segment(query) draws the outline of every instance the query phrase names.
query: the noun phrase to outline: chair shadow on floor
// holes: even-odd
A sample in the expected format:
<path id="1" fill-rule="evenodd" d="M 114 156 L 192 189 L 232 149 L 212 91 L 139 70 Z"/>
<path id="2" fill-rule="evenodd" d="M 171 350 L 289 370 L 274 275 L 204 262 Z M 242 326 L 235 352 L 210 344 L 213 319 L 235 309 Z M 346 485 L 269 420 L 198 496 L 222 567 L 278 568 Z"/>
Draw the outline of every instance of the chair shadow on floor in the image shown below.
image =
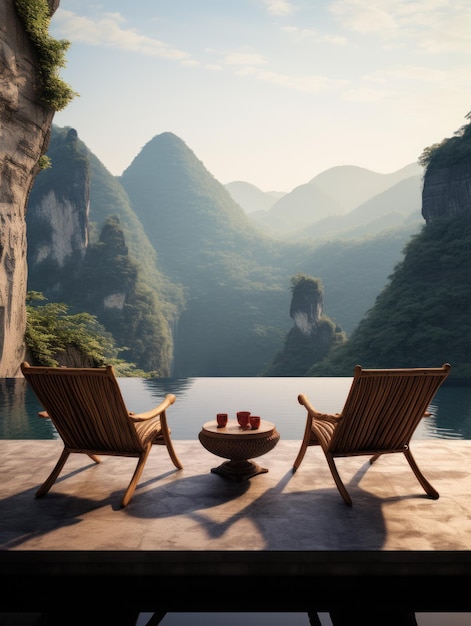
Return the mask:
<path id="1" fill-rule="evenodd" d="M 330 475 L 325 474 L 325 479 L 309 489 L 293 490 L 293 483 L 301 482 L 301 474 L 294 474 L 289 470 L 275 483 L 270 473 L 239 483 L 211 474 L 187 477 L 180 476 L 170 483 L 147 491 L 139 496 L 142 506 L 130 506 L 126 511 L 126 515 L 149 519 L 179 516 L 178 526 L 183 536 L 186 527 L 193 540 L 201 545 L 212 545 L 211 549 L 218 549 L 218 540 L 223 550 L 227 544 L 227 535 L 234 525 L 246 522 L 250 523 L 250 535 L 241 539 L 237 549 L 294 550 L 381 549 L 385 540 L 386 532 L 382 506 L 385 500 L 358 488 L 358 484 L 371 466 L 367 462 L 362 464 L 349 481 L 350 488 L 355 489 L 359 506 L 351 508 L 343 505 Z M 333 531 L 332 520 L 336 518 L 351 525 L 351 531 L 348 537 L 341 538 Z M 311 508 L 317 512 L 314 524 L 306 524 Z M 415 494 L 388 498 L 387 502 L 417 496 Z M 162 505 L 171 494 L 173 508 L 169 509 Z M 195 521 L 203 535 L 198 537 Z M 325 515 L 318 515 L 319 510 L 325 511 Z M 151 481 L 142 484 L 148 488 Z M 290 527 L 290 533 L 285 532 L 286 527 Z M 259 484 L 251 481 L 264 481 Z"/>

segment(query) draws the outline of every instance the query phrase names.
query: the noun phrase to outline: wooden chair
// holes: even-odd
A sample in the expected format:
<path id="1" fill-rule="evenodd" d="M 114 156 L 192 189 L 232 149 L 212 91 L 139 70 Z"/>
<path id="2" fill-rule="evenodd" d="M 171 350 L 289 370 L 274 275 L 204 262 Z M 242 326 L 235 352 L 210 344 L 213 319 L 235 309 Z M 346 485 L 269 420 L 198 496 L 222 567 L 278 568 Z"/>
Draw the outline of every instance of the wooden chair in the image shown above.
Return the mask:
<path id="1" fill-rule="evenodd" d="M 153 445 L 165 445 L 173 464 L 180 470 L 182 466 L 174 450 L 167 422 L 166 410 L 176 401 L 174 394 L 168 394 L 160 405 L 144 413 L 135 414 L 127 410 L 112 366 L 97 368 L 78 368 L 31 366 L 24 361 L 21 365 L 21 371 L 45 410 L 38 414 L 42 417 L 50 418 L 64 444 L 60 458 L 49 476 L 36 492 L 36 497 L 44 496 L 54 484 L 71 453 L 87 454 L 96 463 L 100 462 L 99 455 L 138 457 L 137 465 L 121 502 L 121 507 L 125 507 L 131 500 Z"/>
<path id="2" fill-rule="evenodd" d="M 355 368 L 352 384 L 341 414 L 323 414 L 318 412 L 303 393 L 298 396 L 298 402 L 307 409 L 307 419 L 303 438 L 300 449 L 293 466 L 293 473 L 297 470 L 301 463 L 309 446 L 320 445 L 325 455 L 328 465 L 341 496 L 349 506 L 353 503 L 340 477 L 334 459 L 338 457 L 365 455 L 371 455 L 370 464 L 380 456 L 387 453 L 403 453 L 419 482 L 427 494 L 433 499 L 438 499 L 439 494 L 426 479 L 416 464 L 410 449 L 410 441 L 422 417 L 429 415 L 426 410 L 440 386 L 448 376 L 450 369 L 450 364 L 445 364 L 440 368 L 368 369 L 363 369 L 358 364 Z"/>

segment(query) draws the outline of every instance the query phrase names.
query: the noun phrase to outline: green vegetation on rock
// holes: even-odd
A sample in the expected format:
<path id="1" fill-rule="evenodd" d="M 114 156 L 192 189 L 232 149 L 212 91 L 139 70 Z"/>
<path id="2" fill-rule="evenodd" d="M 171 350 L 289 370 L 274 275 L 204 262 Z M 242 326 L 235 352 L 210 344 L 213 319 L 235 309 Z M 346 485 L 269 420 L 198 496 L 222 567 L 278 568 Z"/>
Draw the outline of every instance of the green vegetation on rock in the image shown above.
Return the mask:
<path id="1" fill-rule="evenodd" d="M 82 367 L 97 367 L 112 363 L 118 376 L 145 376 L 144 372 L 137 369 L 130 363 L 118 358 L 119 350 L 116 346 L 112 336 L 98 321 L 95 317 L 86 312 L 74 314 L 69 314 L 69 308 L 65 303 L 49 302 L 44 304 L 45 298 L 40 292 L 27 292 L 27 322 L 25 340 L 28 351 L 28 357 L 34 365 L 55 366 L 64 365 Z"/>
<path id="2" fill-rule="evenodd" d="M 419 163 L 427 168 L 428 173 L 439 167 L 448 167 L 463 164 L 469 166 L 471 158 L 471 111 L 465 117 L 468 121 L 468 123 L 460 127 L 455 133 L 454 137 L 444 139 L 440 142 L 426 148 L 423 152 L 419 159 Z"/>
<path id="3" fill-rule="evenodd" d="M 39 61 L 39 75 L 41 82 L 41 101 L 55 111 L 60 111 L 66 107 L 74 97 L 79 95 L 59 77 L 59 69 L 66 66 L 65 54 L 71 43 L 65 40 L 56 40 L 49 35 L 49 29 L 51 17 L 47 0 L 15 0 L 16 10 L 37 52 Z"/>

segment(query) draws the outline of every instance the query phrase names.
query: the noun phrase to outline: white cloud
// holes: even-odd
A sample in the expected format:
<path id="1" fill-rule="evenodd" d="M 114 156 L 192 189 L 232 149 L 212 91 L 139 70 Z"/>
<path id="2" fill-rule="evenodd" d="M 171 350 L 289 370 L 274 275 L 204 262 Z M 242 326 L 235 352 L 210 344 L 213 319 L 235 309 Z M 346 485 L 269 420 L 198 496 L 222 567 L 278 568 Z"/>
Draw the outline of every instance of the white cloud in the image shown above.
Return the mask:
<path id="1" fill-rule="evenodd" d="M 293 4 L 287 0 L 261 0 L 262 4 L 266 6 L 268 13 L 279 16 L 284 16 L 292 14 L 295 10 Z"/>
<path id="2" fill-rule="evenodd" d="M 343 93 L 343 99 L 347 101 L 354 102 L 372 103 L 391 99 L 392 94 L 390 90 L 381 90 L 377 88 L 371 88 L 363 87 L 361 88 L 349 89 Z"/>
<path id="3" fill-rule="evenodd" d="M 224 57 L 224 62 L 229 65 L 257 66 L 259 65 L 266 64 L 266 60 L 258 53 L 233 52 L 231 53 L 227 53 Z"/>
<path id="4" fill-rule="evenodd" d="M 323 42 L 335 45 L 343 46 L 348 42 L 346 37 L 330 33 L 323 33 L 316 29 L 312 28 L 302 28 L 291 25 L 281 27 L 282 31 L 294 36 L 297 41 L 312 40 L 318 43 Z"/>
<path id="5" fill-rule="evenodd" d="M 379 38 L 391 42 L 412 44 L 417 50 L 433 54 L 445 52 L 471 52 L 471 6 L 467 0 L 417 0 L 413 2 L 390 0 L 333 0 L 330 9 L 342 28 L 352 32 L 375 35 Z"/>
<path id="6" fill-rule="evenodd" d="M 339 20 L 344 28 L 357 32 L 364 33 L 374 33 L 380 35 L 393 32 L 397 29 L 397 24 L 395 18 L 388 10 L 388 2 L 376 2 L 377 6 L 375 6 L 375 2 L 365 2 L 364 0 L 334 0 L 331 5 L 330 10 Z"/>
<path id="7" fill-rule="evenodd" d="M 126 20 L 118 13 L 104 13 L 94 19 L 78 15 L 70 11 L 58 9 L 54 17 L 54 23 L 60 27 L 61 37 L 72 40 L 76 43 L 82 43 L 94 46 L 100 46 L 117 48 L 121 50 L 135 52 L 149 56 L 154 56 L 171 60 L 190 62 L 190 56 L 185 52 L 172 47 L 162 41 L 139 34 L 133 29 L 126 29 L 121 26 Z"/>
<path id="8" fill-rule="evenodd" d="M 101 155 L 107 154 L 107 167 L 119 174 L 146 139 L 150 128 L 174 131 L 192 146 L 219 180 L 266 178 L 258 186 L 290 188 L 287 177 L 296 180 L 342 161 L 389 171 L 415 159 L 424 147 L 451 135 L 462 124 L 470 102 L 471 3 L 467 0 L 256 0 L 247 2 L 194 4 L 192 0 L 169 3 L 146 0 L 130 3 L 108 0 L 63 0 L 52 21 L 53 36 L 71 41 L 74 61 L 63 70 L 66 82 L 76 86 L 82 97 L 57 115 L 62 124 L 75 127 L 94 151 L 100 146 Z M 281 151 L 299 155 L 287 167 L 272 148 L 277 141 Z M 239 156 L 237 147 L 249 140 L 260 147 L 259 154 L 248 157 L 245 144 Z M 126 91 L 114 60 L 117 56 L 126 66 Z M 313 152 L 312 145 L 318 145 L 323 132 L 331 149 Z M 89 111 L 97 106 L 109 113 L 99 123 Z M 115 128 L 120 125 L 123 149 L 115 150 Z M 89 71 L 90 58 L 100 58 L 100 73 Z M 140 98 L 141 108 L 138 120 L 134 111 L 135 98 Z M 100 77 L 109 67 L 107 84 L 101 88 Z"/>
<path id="9" fill-rule="evenodd" d="M 386 73 L 385 80 L 396 79 L 412 81 L 415 83 L 418 82 L 442 84 L 447 81 L 448 72 L 445 70 L 441 70 L 423 66 L 407 65 L 397 65 L 389 68 L 383 75 Z"/>
<path id="10" fill-rule="evenodd" d="M 348 81 L 331 79 L 329 77 L 320 75 L 308 75 L 296 76 L 265 70 L 256 70 L 253 68 L 248 68 L 237 73 L 240 75 L 250 75 L 258 80 L 295 91 L 300 92 L 313 94 L 327 91 L 348 85 Z"/>

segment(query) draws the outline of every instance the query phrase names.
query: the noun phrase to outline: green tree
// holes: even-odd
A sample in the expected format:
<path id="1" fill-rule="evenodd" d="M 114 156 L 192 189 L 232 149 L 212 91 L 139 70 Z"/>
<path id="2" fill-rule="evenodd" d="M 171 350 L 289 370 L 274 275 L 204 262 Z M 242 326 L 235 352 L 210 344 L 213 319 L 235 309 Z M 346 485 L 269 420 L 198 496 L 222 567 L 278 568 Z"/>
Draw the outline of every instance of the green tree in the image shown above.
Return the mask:
<path id="1" fill-rule="evenodd" d="M 28 292 L 26 308 L 27 312 L 27 322 L 25 340 L 33 365 L 57 366 L 61 365 L 98 367 L 107 364 L 113 364 L 118 375 L 129 375 L 142 376 L 143 372 L 135 370 L 134 366 L 118 358 L 119 350 L 116 346 L 111 334 L 107 332 L 94 316 L 84 312 L 70 315 L 66 303 L 53 303 L 39 304 L 45 301 L 45 297 L 40 292 Z"/>

